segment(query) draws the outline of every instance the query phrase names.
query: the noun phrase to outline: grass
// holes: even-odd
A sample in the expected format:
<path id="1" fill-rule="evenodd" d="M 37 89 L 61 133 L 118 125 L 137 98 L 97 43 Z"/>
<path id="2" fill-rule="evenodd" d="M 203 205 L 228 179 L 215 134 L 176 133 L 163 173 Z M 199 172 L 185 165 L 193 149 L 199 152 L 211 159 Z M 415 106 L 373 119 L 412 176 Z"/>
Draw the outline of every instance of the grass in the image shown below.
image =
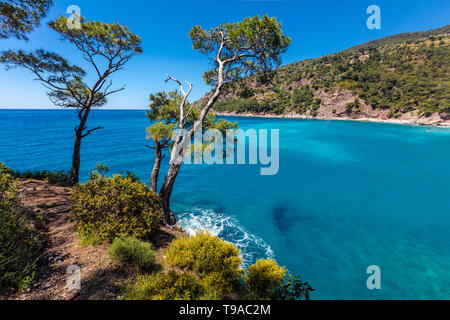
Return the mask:
<path id="1" fill-rule="evenodd" d="M 114 240 L 110 247 L 109 252 L 110 257 L 114 260 L 121 263 L 130 263 L 136 266 L 139 271 L 149 271 L 155 268 L 155 253 L 152 248 L 151 244 L 137 239 L 133 237 L 125 237 Z"/>

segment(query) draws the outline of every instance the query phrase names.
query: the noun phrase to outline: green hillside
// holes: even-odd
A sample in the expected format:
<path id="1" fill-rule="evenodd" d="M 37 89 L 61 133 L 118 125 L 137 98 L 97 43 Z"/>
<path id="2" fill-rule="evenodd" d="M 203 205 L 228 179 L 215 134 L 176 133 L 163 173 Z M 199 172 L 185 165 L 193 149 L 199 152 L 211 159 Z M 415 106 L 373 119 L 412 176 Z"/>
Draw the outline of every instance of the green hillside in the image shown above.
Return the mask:
<path id="1" fill-rule="evenodd" d="M 366 115 L 378 111 L 377 115 L 383 114 L 388 118 L 400 118 L 407 113 L 419 117 L 427 117 L 437 113 L 447 118 L 450 112 L 450 25 L 439 29 L 422 32 L 399 34 L 363 44 L 338 53 L 315 59 L 308 60 L 287 65 L 276 70 L 270 84 L 265 84 L 261 77 L 256 76 L 228 84 L 223 99 L 215 105 L 216 112 L 226 111 L 236 113 L 296 114 L 314 117 L 325 113 L 325 109 L 334 114 L 339 114 L 339 110 L 334 109 L 337 95 L 347 93 L 344 111 L 347 115 L 364 110 Z"/>

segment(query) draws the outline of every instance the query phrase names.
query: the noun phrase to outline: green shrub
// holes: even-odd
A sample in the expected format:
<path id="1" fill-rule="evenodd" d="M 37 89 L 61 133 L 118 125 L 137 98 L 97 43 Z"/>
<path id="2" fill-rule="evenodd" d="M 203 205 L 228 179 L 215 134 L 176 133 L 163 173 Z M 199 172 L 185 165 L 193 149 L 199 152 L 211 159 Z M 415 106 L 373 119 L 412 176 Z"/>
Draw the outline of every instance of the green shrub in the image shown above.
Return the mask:
<path id="1" fill-rule="evenodd" d="M 88 242 L 94 242 L 111 241 L 117 238 L 128 236 L 133 236 L 140 239 L 149 240 L 158 231 L 162 221 L 162 213 L 159 206 L 158 196 L 147 189 L 146 185 L 140 182 L 136 182 L 132 179 L 117 175 L 111 178 L 106 177 L 95 171 L 90 175 L 90 179 L 85 184 L 76 186 L 71 199 L 72 216 L 76 224 L 76 228 L 81 237 Z"/>
<path id="2" fill-rule="evenodd" d="M 125 289 L 124 299 L 129 300 L 201 300 L 205 299 L 212 300 L 217 300 L 217 295 L 207 289 L 196 276 L 187 272 L 179 273 L 172 270 L 170 271 L 164 271 L 152 274 L 153 275 L 139 275 L 135 281 L 127 285 Z"/>
<path id="3" fill-rule="evenodd" d="M 95 171 L 101 174 L 105 174 L 109 172 L 109 167 L 106 165 L 101 163 L 97 163 L 97 164 L 94 170 Z"/>
<path id="4" fill-rule="evenodd" d="M 355 106 L 353 102 L 350 102 L 346 104 L 346 112 L 348 112 L 349 113 L 353 111 L 353 109 Z"/>
<path id="5" fill-rule="evenodd" d="M 29 218 L 30 212 L 20 204 L 17 191 L 10 170 L 0 163 L 0 292 L 4 292 L 11 289 L 20 291 L 28 287 L 33 282 L 36 272 L 36 263 L 40 256 L 42 242 L 38 233 L 34 228 Z"/>
<path id="6" fill-rule="evenodd" d="M 110 247 L 109 252 L 111 258 L 116 261 L 123 263 L 129 263 L 137 266 L 140 271 L 147 271 L 153 269 L 155 266 L 155 254 L 150 243 L 144 242 L 133 237 L 125 237 L 121 238 L 115 239 Z"/>
<path id="7" fill-rule="evenodd" d="M 32 171 L 28 170 L 24 172 L 13 171 L 12 174 L 15 178 L 31 179 L 35 180 L 46 181 L 50 184 L 54 185 L 65 186 L 72 186 L 73 184 L 71 181 L 69 173 L 62 170 L 58 171 L 50 171 L 46 170 L 42 171 Z"/>
<path id="8" fill-rule="evenodd" d="M 222 292 L 231 292 L 234 288 L 242 275 L 242 271 L 240 267 L 242 261 L 239 255 L 239 251 L 234 245 L 221 240 L 207 233 L 200 233 L 195 236 L 190 238 L 183 238 L 175 240 L 167 250 L 165 254 L 165 262 L 173 266 L 197 272 L 205 281 L 209 286 L 216 288 Z"/>
<path id="9" fill-rule="evenodd" d="M 273 295 L 274 291 L 282 285 L 285 276 L 287 272 L 286 268 L 279 266 L 275 260 L 270 259 L 268 260 L 259 260 L 253 265 L 248 268 L 246 277 L 244 279 L 246 285 L 249 291 L 257 295 L 258 297 L 267 298 Z"/>
<path id="10" fill-rule="evenodd" d="M 131 178 L 133 182 L 142 182 L 142 180 L 137 176 L 135 172 L 131 171 L 126 171 L 125 177 L 127 178 Z"/>
<path id="11" fill-rule="evenodd" d="M 300 277 L 294 277 L 291 275 L 285 279 L 283 283 L 275 292 L 273 299 L 282 300 L 310 300 L 311 292 L 315 291 L 308 282 L 304 282 L 300 280 Z"/>

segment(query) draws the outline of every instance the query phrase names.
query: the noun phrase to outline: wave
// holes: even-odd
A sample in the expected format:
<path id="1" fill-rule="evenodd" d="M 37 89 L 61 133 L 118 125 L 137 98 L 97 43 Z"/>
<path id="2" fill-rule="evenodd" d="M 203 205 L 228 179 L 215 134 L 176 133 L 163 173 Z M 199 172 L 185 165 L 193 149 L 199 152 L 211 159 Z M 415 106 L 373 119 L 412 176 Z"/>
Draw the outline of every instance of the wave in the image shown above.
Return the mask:
<path id="1" fill-rule="evenodd" d="M 266 259 L 275 258 L 274 253 L 270 246 L 261 238 L 251 233 L 241 226 L 236 218 L 220 213 L 210 209 L 193 208 L 178 214 L 178 221 L 183 230 L 192 236 L 201 231 L 209 231 L 212 235 L 220 237 L 223 240 L 233 244 L 239 249 L 243 263 L 242 267 L 247 267 L 255 262 L 259 259 L 265 258 Z"/>

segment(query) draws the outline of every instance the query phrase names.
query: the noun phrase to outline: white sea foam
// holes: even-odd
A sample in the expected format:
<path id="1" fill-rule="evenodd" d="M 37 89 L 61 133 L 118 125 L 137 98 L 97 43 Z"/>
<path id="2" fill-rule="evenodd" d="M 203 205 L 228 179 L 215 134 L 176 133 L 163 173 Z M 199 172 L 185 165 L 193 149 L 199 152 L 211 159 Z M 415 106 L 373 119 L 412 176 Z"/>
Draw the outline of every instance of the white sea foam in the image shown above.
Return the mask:
<path id="1" fill-rule="evenodd" d="M 258 259 L 265 258 L 275 258 L 274 253 L 270 246 L 261 238 L 251 233 L 242 226 L 236 218 L 208 209 L 192 208 L 178 215 L 179 223 L 185 232 L 192 236 L 201 231 L 208 231 L 213 235 L 218 236 L 223 240 L 232 243 L 240 250 L 243 263 L 243 267 L 249 266 Z"/>

